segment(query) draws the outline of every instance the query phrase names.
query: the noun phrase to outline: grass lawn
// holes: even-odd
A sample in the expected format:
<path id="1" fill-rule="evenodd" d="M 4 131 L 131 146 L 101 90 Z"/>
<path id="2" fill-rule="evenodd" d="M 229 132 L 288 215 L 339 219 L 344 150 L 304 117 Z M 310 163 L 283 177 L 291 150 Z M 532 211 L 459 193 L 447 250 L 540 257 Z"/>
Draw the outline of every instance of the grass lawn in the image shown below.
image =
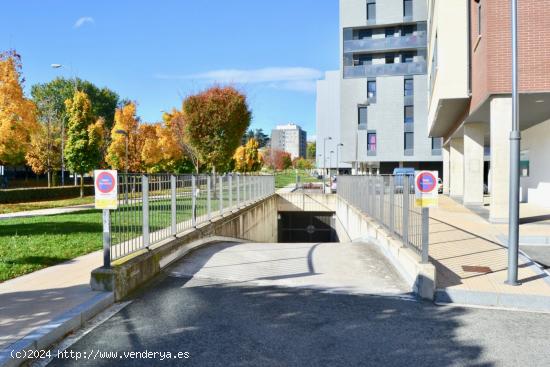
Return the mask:
<path id="1" fill-rule="evenodd" d="M 78 205 L 83 204 L 89 204 L 94 202 L 94 196 L 87 196 L 89 197 L 68 199 L 49 201 L 43 201 L 22 203 L 8 204 L 0 204 L 0 214 L 12 213 L 16 212 L 32 210 L 44 209 L 61 207 Z"/>
<path id="2" fill-rule="evenodd" d="M 57 264 L 102 248 L 102 228 L 100 211 L 92 210 L 74 213 L 26 218 L 16 218 L 4 220 L 0 220 L 0 282 L 49 266 Z"/>
<path id="3" fill-rule="evenodd" d="M 287 186 L 296 182 L 296 175 L 295 170 L 291 169 L 293 170 L 288 170 L 280 172 L 275 172 L 275 188 L 282 188 Z M 304 183 L 311 182 L 321 182 L 317 178 L 312 176 L 305 171 L 299 169 L 298 174 L 299 178 L 300 176 L 300 181 Z"/>

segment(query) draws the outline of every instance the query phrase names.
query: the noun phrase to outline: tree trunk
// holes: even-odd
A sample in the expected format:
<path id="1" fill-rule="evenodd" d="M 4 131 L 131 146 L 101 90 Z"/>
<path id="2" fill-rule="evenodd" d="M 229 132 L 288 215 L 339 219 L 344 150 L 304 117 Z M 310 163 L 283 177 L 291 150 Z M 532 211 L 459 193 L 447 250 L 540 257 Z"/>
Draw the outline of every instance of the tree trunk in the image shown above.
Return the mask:
<path id="1" fill-rule="evenodd" d="M 84 189 L 83 191 L 83 185 L 84 187 L 83 182 L 84 184 L 83 179 L 83 174 L 81 174 L 80 177 L 80 197 L 82 198 L 84 196 L 83 193 Z"/>
<path id="2" fill-rule="evenodd" d="M 47 173 L 47 183 L 49 189 L 51 186 L 51 171 L 48 170 Z"/>

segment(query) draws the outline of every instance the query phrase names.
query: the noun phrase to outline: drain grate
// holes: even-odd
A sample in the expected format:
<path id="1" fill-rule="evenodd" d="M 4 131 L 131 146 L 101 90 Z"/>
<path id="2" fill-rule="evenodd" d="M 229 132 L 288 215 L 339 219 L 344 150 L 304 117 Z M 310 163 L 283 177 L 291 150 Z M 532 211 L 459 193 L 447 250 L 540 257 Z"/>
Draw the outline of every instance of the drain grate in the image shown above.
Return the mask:
<path id="1" fill-rule="evenodd" d="M 463 271 L 467 272 L 482 273 L 491 273 L 492 271 L 490 267 L 484 266 L 473 266 L 463 265 L 462 267 Z"/>

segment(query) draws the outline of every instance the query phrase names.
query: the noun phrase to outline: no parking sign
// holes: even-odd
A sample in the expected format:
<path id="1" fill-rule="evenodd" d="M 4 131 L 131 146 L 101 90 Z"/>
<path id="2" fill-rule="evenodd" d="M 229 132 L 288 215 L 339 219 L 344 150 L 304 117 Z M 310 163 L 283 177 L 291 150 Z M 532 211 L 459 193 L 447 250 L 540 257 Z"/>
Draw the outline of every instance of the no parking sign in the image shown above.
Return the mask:
<path id="1" fill-rule="evenodd" d="M 424 208 L 435 207 L 438 205 L 438 171 L 417 171 L 415 174 L 415 206 Z"/>
<path id="2" fill-rule="evenodd" d="M 95 209 L 117 209 L 117 197 L 118 191 L 117 170 L 95 170 L 94 173 L 95 199 Z"/>

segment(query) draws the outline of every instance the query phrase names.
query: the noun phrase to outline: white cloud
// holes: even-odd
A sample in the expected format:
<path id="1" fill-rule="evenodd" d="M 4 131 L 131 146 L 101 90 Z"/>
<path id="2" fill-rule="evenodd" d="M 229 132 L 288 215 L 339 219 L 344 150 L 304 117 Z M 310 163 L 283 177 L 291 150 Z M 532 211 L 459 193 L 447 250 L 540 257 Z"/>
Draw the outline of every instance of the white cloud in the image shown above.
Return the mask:
<path id="1" fill-rule="evenodd" d="M 302 67 L 267 67 L 269 68 L 251 69 L 226 69 L 214 70 L 202 73 L 185 75 L 157 74 L 154 76 L 159 79 L 199 80 L 221 83 L 242 84 L 267 84 L 267 86 L 272 88 L 306 92 L 315 92 L 315 81 L 323 76 L 323 72 L 317 69 Z"/>
<path id="2" fill-rule="evenodd" d="M 87 16 L 86 17 L 82 17 L 78 19 L 77 20 L 74 24 L 73 28 L 79 28 L 88 23 L 90 24 L 94 24 L 95 22 L 94 18 Z"/>

